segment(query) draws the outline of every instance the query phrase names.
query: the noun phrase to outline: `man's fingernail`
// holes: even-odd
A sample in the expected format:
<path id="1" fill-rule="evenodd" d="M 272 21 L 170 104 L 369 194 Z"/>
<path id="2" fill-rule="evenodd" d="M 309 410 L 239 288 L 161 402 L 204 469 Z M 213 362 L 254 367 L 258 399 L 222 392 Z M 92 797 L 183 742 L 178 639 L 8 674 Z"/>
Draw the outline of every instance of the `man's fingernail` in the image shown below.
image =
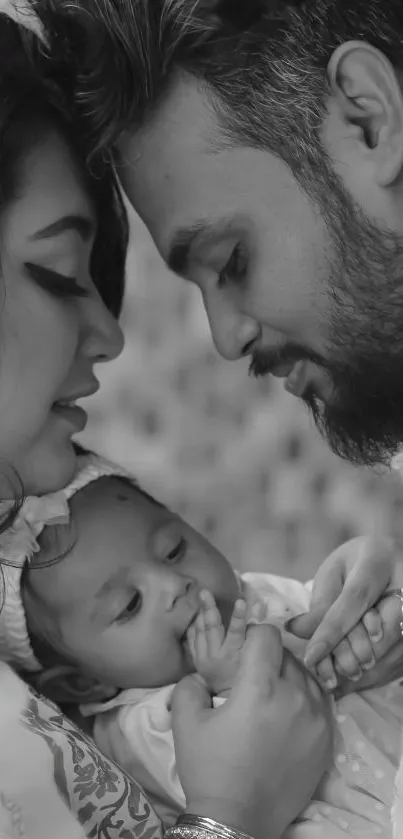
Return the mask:
<path id="1" fill-rule="evenodd" d="M 306 652 L 304 659 L 305 666 L 309 668 L 313 666 L 323 659 L 326 655 L 328 651 L 328 645 L 324 642 L 319 642 L 313 644 Z"/>

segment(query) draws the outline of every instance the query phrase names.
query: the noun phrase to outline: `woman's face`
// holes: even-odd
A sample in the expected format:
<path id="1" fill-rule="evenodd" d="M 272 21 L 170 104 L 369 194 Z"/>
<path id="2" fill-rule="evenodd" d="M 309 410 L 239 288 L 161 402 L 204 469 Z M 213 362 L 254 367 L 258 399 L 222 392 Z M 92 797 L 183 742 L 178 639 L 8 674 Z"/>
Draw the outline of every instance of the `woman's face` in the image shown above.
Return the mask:
<path id="1" fill-rule="evenodd" d="M 2 476 L 10 465 L 17 471 L 27 493 L 43 493 L 61 488 L 72 476 L 75 463 L 72 436 L 84 427 L 87 415 L 71 403 L 97 390 L 98 384 L 93 368 L 96 363 L 114 358 L 122 351 L 123 339 L 120 328 L 105 307 L 91 280 L 89 268 L 96 223 L 94 211 L 68 147 L 57 133 L 51 133 L 23 160 L 18 196 L 4 211 L 0 224 L 0 458 L 5 460 L 3 471 L 0 460 L 0 494 L 2 490 Z"/>

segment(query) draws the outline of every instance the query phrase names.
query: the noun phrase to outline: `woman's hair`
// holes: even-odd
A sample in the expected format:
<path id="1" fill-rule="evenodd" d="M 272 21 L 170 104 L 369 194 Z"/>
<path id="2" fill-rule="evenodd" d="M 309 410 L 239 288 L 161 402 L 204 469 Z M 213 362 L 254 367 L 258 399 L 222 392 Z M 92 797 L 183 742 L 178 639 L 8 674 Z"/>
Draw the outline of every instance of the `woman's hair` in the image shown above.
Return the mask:
<path id="1" fill-rule="evenodd" d="M 88 165 L 90 149 L 76 112 L 71 94 L 72 85 L 65 67 L 59 71 L 54 62 L 51 67 L 35 35 L 19 26 L 6 16 L 0 14 L 0 215 L 18 194 L 20 186 L 19 179 L 25 157 L 51 132 L 57 130 L 68 145 L 82 176 L 84 185 L 93 203 L 98 225 L 90 263 L 91 276 L 107 308 L 116 316 L 120 314 L 124 290 L 124 277 L 128 235 L 127 216 L 113 169 L 106 165 L 101 155 L 93 155 Z"/>
<path id="2" fill-rule="evenodd" d="M 90 150 L 74 107 L 71 81 L 65 68 L 59 71 L 54 62 L 51 68 L 37 36 L 0 13 L 0 216 L 11 202 L 17 197 L 21 188 L 21 174 L 26 156 L 52 132 L 57 131 L 67 143 L 82 177 L 84 185 L 93 204 L 97 220 L 97 232 L 91 256 L 90 271 L 93 281 L 109 311 L 117 318 L 120 313 L 123 299 L 125 266 L 128 238 L 128 223 L 127 216 L 113 169 L 105 163 L 101 156 L 92 155 L 91 164 L 87 165 Z M 0 512 L 0 532 L 6 530 L 12 523 L 23 501 L 24 491 L 22 483 L 9 464 L 0 463 L 0 502 L 4 497 L 16 499 L 14 505 Z M 1 280 L 1 251 L 0 247 L 0 284 Z"/>

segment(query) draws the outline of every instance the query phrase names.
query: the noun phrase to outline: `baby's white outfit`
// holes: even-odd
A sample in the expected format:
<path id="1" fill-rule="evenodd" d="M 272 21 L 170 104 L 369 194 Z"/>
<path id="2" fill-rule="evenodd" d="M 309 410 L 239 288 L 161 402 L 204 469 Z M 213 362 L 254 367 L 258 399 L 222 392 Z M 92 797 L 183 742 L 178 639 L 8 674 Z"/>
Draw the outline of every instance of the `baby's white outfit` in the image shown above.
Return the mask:
<path id="1" fill-rule="evenodd" d="M 391 811 L 393 802 L 394 782 L 400 759 L 400 742 L 403 720 L 403 688 L 396 682 L 389 686 L 347 696 L 336 702 L 331 699 L 334 728 L 334 758 L 332 766 L 323 779 L 310 804 L 284 835 L 284 839 L 343 839 L 347 836 L 364 838 L 377 837 L 392 839 Z M 108 702 L 81 708 L 86 715 L 95 714 L 93 735 L 99 747 L 141 783 L 165 825 L 171 825 L 185 806 L 185 797 L 177 774 L 171 724 L 170 704 L 174 685 L 159 689 L 147 690 L 125 690 Z M 264 602 L 267 622 L 279 624 L 309 608 L 311 586 L 298 581 L 265 574 L 248 573 L 241 576 L 246 602 Z M 214 705 L 223 701 L 217 698 Z"/>
<path id="2" fill-rule="evenodd" d="M 343 839 L 346 835 L 365 838 L 403 839 L 403 770 L 399 771 L 393 811 L 394 833 L 391 822 L 394 782 L 400 756 L 400 742 L 403 718 L 403 689 L 398 682 L 384 688 L 376 688 L 361 694 L 351 694 L 332 705 L 334 725 L 334 763 L 319 786 L 311 803 L 284 835 L 284 839 Z M 93 736 L 102 750 L 130 773 L 147 791 L 164 823 L 170 825 L 185 805 L 184 795 L 177 775 L 171 725 L 170 704 L 174 685 L 155 690 L 126 690 L 107 703 L 82 709 L 87 714 L 95 715 Z M 95 456 L 78 457 L 75 479 L 61 491 L 40 498 L 30 497 L 25 500 L 11 527 L 0 535 L 0 658 L 23 670 L 40 671 L 42 667 L 34 654 L 29 640 L 21 592 L 21 581 L 24 568 L 39 550 L 38 537 L 46 524 L 69 521 L 69 498 L 89 483 L 107 475 L 129 475 L 123 470 Z M 265 604 L 267 622 L 283 625 L 285 620 L 308 610 L 311 585 L 266 574 L 244 574 L 240 580 L 249 606 L 257 602 Z M 293 651 L 297 656 L 302 649 L 294 639 Z M 46 561 L 60 561 L 60 557 L 50 558 Z M 216 705 L 224 700 L 216 698 Z"/>

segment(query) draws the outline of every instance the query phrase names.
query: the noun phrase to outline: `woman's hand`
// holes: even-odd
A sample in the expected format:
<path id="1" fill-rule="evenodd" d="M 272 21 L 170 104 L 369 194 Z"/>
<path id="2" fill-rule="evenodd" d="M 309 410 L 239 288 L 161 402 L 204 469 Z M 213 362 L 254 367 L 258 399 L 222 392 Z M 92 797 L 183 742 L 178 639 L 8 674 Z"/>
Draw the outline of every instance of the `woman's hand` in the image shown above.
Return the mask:
<path id="1" fill-rule="evenodd" d="M 284 654 L 279 632 L 271 625 L 250 626 L 242 653 L 240 666 L 229 700 L 218 709 L 211 709 L 211 699 L 201 678 L 196 675 L 188 676 L 177 685 L 173 699 L 173 731 L 179 776 L 185 792 L 188 811 L 220 821 L 252 835 L 257 839 L 280 839 L 284 831 L 308 803 L 329 763 L 331 750 L 331 737 L 327 709 L 316 683 L 288 654 Z"/>
<path id="2" fill-rule="evenodd" d="M 366 538 L 357 538 L 343 545 L 330 555 L 321 566 L 315 579 L 311 607 L 308 613 L 293 620 L 289 630 L 299 637 L 311 639 L 306 651 L 305 659 L 307 666 L 315 668 L 322 681 L 330 680 L 334 672 L 329 655 L 333 655 L 336 670 L 350 678 L 358 677 L 367 659 L 370 672 L 363 675 L 360 681 L 354 681 L 352 690 L 361 689 L 361 685 L 369 686 L 386 682 L 403 674 L 403 644 L 397 645 L 400 638 L 400 604 L 398 598 L 394 597 L 379 601 L 388 589 L 402 586 L 403 565 L 401 555 L 391 540 L 380 538 L 373 540 Z M 371 657 L 375 663 L 372 668 Z"/>

